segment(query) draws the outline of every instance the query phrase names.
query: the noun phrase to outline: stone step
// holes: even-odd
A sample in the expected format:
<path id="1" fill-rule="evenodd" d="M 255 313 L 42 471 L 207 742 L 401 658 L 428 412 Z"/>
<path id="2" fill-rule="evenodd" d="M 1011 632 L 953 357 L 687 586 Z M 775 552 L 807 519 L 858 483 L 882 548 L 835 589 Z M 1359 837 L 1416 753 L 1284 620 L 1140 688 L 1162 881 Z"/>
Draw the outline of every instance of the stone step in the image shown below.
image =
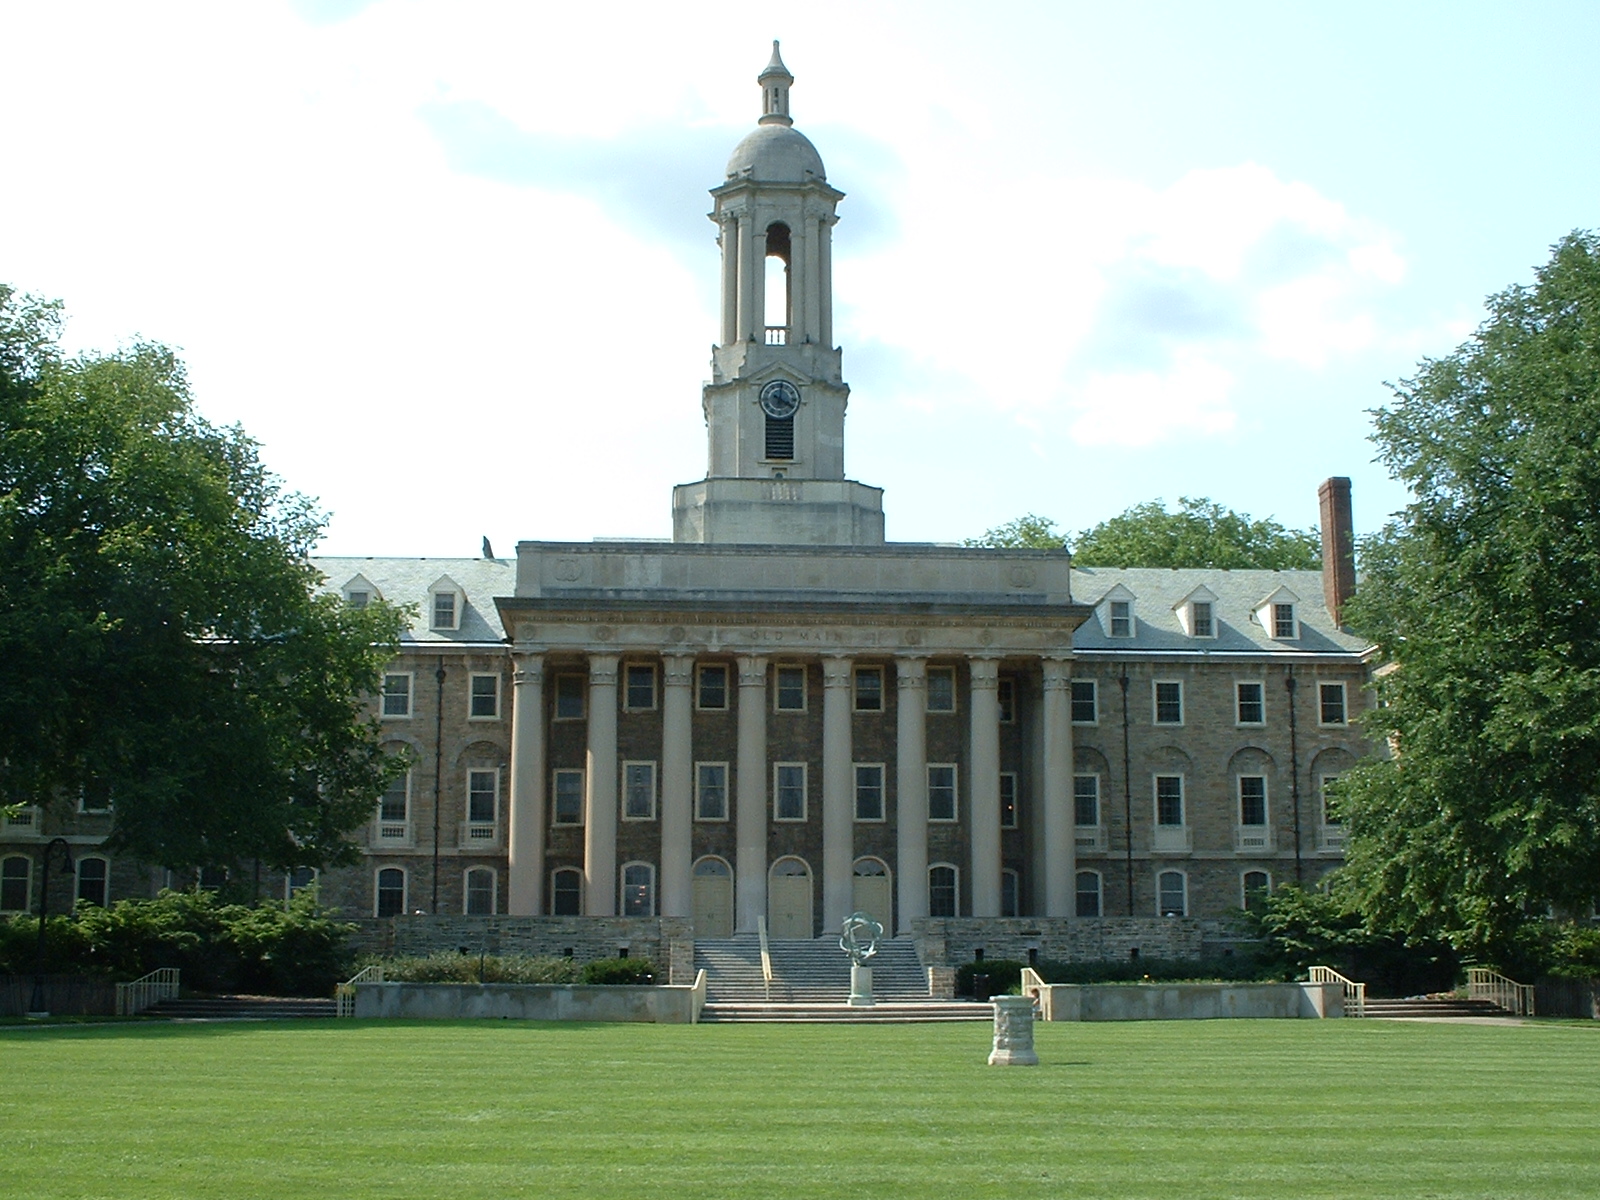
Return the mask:
<path id="1" fill-rule="evenodd" d="M 1451 998 L 1407 998 L 1403 999 L 1367 999 L 1364 1008 L 1366 1017 L 1373 1018 L 1422 1017 L 1437 1018 L 1502 1017 L 1512 1014 L 1488 1001 Z"/>
<path id="2" fill-rule="evenodd" d="M 832 937 L 812 940 L 776 940 L 769 943 L 774 976 L 770 999 L 778 1003 L 840 1003 L 849 993 L 850 961 Z M 707 972 L 709 1000 L 720 1003 L 766 1003 L 769 995 L 761 972 L 759 939 L 753 935 L 741 935 L 731 939 L 697 941 L 695 966 Z M 880 1002 L 917 1002 L 927 1000 L 926 977 L 910 940 L 884 940 L 868 965 L 873 968 L 873 993 Z"/>
<path id="3" fill-rule="evenodd" d="M 700 1017 L 701 1023 L 809 1023 L 896 1024 L 946 1022 L 992 1022 L 994 1009 L 990 1004 L 927 1002 L 902 1004 L 882 1003 L 871 1006 L 852 1006 L 845 1004 L 765 1003 L 706 1003 Z"/>
<path id="4" fill-rule="evenodd" d="M 191 996 L 162 1001 L 146 1010 L 143 1015 L 176 1019 L 237 1020 L 250 1019 L 331 1018 L 336 1016 L 336 1005 L 332 999 L 240 996 Z"/>

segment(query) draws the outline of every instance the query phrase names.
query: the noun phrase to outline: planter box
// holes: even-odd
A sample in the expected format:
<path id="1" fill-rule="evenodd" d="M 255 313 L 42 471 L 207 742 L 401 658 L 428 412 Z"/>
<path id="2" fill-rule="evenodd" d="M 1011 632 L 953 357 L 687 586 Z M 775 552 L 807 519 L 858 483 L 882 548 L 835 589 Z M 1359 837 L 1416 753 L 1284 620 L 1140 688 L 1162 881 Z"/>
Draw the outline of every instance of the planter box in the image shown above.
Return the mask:
<path id="1" fill-rule="evenodd" d="M 453 1019 L 506 1019 L 564 1021 L 668 1023 L 697 1023 L 704 1000 L 704 984 L 651 986 L 418 983 L 385 983 L 355 984 L 354 1017 L 362 1018 Z"/>
<path id="2" fill-rule="evenodd" d="M 1343 1016 L 1343 988 L 1340 984 L 1286 983 L 1157 983 L 1141 984 L 1044 985 L 1037 989 L 1042 1019 L 1057 1021 L 1088 1021 L 1259 1018 L 1319 1018 Z"/>

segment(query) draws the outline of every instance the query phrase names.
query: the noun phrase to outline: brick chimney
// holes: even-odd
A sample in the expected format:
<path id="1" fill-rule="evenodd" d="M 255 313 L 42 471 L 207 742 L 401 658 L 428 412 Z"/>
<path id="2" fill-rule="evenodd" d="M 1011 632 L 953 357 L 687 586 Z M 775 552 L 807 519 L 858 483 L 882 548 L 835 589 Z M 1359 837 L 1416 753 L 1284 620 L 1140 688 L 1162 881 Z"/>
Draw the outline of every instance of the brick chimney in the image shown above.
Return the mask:
<path id="1" fill-rule="evenodd" d="M 1346 477 L 1332 477 L 1319 486 L 1322 554 L 1322 572 L 1326 607 L 1336 625 L 1342 625 L 1342 609 L 1353 594 L 1355 587 L 1353 524 L 1351 506 L 1351 480 Z"/>

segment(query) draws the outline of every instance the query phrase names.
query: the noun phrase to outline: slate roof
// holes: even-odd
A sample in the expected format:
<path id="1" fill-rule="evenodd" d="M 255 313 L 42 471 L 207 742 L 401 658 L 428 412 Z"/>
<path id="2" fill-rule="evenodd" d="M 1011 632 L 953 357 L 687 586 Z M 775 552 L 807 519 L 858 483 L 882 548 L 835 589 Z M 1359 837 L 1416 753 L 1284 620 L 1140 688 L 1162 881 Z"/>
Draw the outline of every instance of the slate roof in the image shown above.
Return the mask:
<path id="1" fill-rule="evenodd" d="M 341 593 L 348 582 L 359 575 L 371 583 L 386 602 L 415 605 L 416 613 L 410 629 L 402 634 L 402 644 L 467 644 L 504 642 L 505 636 L 493 598 L 514 593 L 517 569 L 514 559 L 452 558 L 312 557 L 310 563 L 325 575 L 327 590 Z M 429 629 L 428 599 L 430 586 L 446 575 L 466 594 L 458 630 Z"/>

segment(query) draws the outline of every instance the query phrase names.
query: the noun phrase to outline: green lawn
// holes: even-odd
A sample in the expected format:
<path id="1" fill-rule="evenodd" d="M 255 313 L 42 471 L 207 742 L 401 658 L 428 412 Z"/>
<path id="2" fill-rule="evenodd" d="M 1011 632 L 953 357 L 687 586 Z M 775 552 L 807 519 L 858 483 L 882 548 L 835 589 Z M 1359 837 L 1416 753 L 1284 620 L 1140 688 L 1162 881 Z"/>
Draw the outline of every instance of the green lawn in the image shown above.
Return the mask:
<path id="1" fill-rule="evenodd" d="M 1504 1027 L 1361 1021 L 1221 1021 L 1037 1026 L 1040 1068 L 988 1068 L 988 1026 L 796 1027 L 341 1022 L 0 1029 L 0 1198 L 154 1197 L 289 1200 L 299 1197 L 761 1197 L 1212 1197 L 1600 1197 L 1600 1026 L 1572 1023 Z"/>

